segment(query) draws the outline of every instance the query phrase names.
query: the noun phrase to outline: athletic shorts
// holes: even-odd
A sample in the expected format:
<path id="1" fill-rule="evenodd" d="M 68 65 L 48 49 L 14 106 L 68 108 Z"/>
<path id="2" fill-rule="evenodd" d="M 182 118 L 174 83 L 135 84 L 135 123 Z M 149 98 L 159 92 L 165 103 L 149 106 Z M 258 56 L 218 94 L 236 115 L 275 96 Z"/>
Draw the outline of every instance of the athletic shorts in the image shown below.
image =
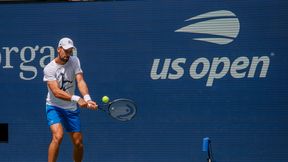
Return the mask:
<path id="1" fill-rule="evenodd" d="M 79 132 L 81 131 L 80 122 L 80 110 L 78 109 L 74 111 L 68 110 L 54 106 L 48 105 L 46 105 L 46 112 L 48 124 L 49 127 L 54 124 L 59 123 L 61 123 L 67 132 Z"/>

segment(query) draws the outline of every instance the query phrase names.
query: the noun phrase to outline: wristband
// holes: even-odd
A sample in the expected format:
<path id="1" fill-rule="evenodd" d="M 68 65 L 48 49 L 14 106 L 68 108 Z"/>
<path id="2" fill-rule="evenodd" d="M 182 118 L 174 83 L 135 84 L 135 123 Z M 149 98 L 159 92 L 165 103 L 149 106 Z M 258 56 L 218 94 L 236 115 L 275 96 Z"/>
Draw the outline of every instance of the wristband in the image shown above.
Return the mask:
<path id="1" fill-rule="evenodd" d="M 89 101 L 91 101 L 92 100 L 89 94 L 87 94 L 83 97 L 86 102 Z"/>
<path id="2" fill-rule="evenodd" d="M 71 98 L 71 101 L 74 102 L 78 102 L 80 98 L 79 96 L 75 95 L 74 94 Z"/>

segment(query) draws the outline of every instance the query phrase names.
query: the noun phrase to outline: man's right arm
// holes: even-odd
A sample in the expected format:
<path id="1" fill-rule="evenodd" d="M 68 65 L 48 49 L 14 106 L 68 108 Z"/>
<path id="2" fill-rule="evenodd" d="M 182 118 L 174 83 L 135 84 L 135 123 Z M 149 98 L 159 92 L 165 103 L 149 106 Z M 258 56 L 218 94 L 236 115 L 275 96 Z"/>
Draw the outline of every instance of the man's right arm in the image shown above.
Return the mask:
<path id="1" fill-rule="evenodd" d="M 54 81 L 47 81 L 47 84 L 49 88 L 52 92 L 55 97 L 63 100 L 70 101 L 71 101 L 73 96 L 62 90 L 58 87 L 58 84 L 56 80 L 52 80 Z M 79 99 L 77 102 L 80 107 L 87 107 L 87 103 L 84 99 L 80 98 Z"/>

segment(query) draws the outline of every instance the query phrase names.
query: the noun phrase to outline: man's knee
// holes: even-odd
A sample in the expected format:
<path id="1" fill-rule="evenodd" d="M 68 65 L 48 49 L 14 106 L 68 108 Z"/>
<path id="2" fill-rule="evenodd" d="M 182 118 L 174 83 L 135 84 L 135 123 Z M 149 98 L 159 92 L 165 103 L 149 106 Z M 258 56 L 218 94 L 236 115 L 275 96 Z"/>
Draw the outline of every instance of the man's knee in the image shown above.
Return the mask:
<path id="1" fill-rule="evenodd" d="M 62 142 L 63 137 L 63 133 L 61 132 L 57 133 L 54 133 L 52 136 L 52 142 L 59 144 Z"/>
<path id="2" fill-rule="evenodd" d="M 73 133 L 71 134 L 72 136 L 72 140 L 75 147 L 79 148 L 83 147 L 82 136 L 82 134 L 80 133 Z"/>
<path id="3" fill-rule="evenodd" d="M 83 144 L 82 139 L 75 139 L 73 142 L 74 146 L 78 148 L 84 147 L 83 146 Z"/>
<path id="4" fill-rule="evenodd" d="M 50 126 L 50 127 L 52 134 L 52 142 L 58 144 L 60 144 L 62 141 L 64 132 L 63 134 L 63 128 L 61 124 L 59 123 L 56 124 L 54 124 Z"/>

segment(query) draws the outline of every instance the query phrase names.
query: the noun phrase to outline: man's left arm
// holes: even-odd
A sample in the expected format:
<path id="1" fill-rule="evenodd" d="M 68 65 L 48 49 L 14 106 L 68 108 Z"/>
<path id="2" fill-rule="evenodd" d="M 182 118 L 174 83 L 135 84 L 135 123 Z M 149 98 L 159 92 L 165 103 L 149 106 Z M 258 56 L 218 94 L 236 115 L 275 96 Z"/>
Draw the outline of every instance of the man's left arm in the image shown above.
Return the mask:
<path id="1" fill-rule="evenodd" d="M 84 79 L 83 74 L 84 73 L 80 73 L 76 74 L 76 79 L 78 88 L 85 101 L 88 102 L 88 108 L 95 109 L 99 108 L 97 107 L 99 106 L 95 103 L 97 102 L 92 101 L 91 96 L 90 98 L 88 87 Z"/>

